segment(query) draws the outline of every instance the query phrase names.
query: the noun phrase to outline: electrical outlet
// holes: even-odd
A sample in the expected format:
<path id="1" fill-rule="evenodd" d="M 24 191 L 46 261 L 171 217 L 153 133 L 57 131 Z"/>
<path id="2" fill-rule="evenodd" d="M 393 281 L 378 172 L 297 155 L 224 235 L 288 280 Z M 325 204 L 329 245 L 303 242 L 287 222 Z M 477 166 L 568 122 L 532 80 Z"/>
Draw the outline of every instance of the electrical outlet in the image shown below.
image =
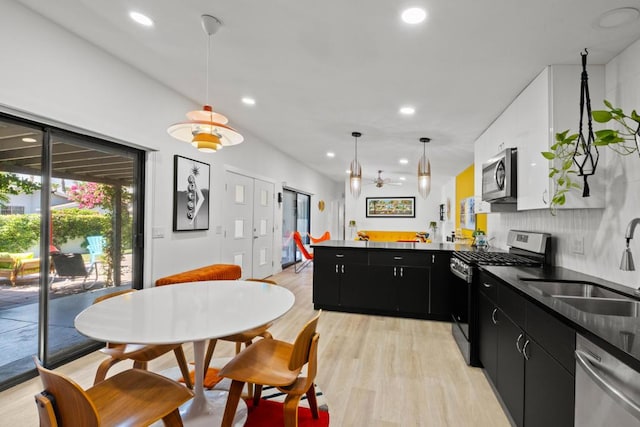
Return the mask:
<path id="1" fill-rule="evenodd" d="M 572 252 L 575 254 L 584 254 L 584 238 L 581 236 L 576 236 L 578 237 L 573 237 L 572 244 Z"/>

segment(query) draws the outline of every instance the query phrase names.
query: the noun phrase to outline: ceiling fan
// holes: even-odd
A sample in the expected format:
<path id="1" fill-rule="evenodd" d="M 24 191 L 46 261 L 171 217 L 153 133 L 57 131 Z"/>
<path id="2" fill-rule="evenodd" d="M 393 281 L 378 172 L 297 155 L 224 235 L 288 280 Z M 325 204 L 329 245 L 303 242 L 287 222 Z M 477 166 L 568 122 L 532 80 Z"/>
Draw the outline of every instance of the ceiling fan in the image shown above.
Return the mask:
<path id="1" fill-rule="evenodd" d="M 376 188 L 381 188 L 385 185 L 392 185 L 399 186 L 403 184 L 399 182 L 394 182 L 389 178 L 382 178 L 381 173 L 383 172 L 382 170 L 378 170 L 378 174 L 377 178 L 373 179 L 371 183 L 369 184 L 375 184 Z"/>

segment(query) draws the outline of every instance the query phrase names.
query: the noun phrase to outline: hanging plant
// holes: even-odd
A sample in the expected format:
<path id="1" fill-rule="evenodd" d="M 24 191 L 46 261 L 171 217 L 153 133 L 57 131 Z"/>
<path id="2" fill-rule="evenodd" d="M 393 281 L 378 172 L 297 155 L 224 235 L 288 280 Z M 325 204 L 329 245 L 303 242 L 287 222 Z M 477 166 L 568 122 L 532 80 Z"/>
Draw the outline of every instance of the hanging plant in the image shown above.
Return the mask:
<path id="1" fill-rule="evenodd" d="M 573 189 L 579 190 L 583 188 L 578 179 L 578 173 L 575 167 L 574 157 L 581 154 L 581 148 L 578 142 L 579 134 L 569 134 L 569 130 L 556 134 L 556 142 L 550 147 L 550 151 L 542 152 L 543 157 L 551 162 L 549 177 L 553 180 L 554 191 L 550 204 L 550 208 L 553 214 L 558 206 L 564 205 L 566 201 L 566 194 Z M 594 132 L 595 138 L 593 144 L 600 147 L 604 145 L 620 155 L 640 154 L 640 117 L 634 109 L 629 116 L 622 109 L 614 107 L 609 101 L 603 100 L 607 110 L 597 110 L 591 112 L 593 120 L 599 123 L 608 123 L 613 121 L 619 124 L 619 129 L 603 129 Z"/>

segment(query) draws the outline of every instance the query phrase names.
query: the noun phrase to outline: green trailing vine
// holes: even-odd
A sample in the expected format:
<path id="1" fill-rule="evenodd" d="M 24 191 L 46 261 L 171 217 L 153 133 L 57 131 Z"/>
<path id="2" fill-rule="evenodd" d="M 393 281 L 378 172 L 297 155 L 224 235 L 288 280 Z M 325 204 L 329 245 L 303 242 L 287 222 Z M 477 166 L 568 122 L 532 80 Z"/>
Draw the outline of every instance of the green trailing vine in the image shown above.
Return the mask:
<path id="1" fill-rule="evenodd" d="M 555 213 L 556 209 L 566 203 L 566 194 L 573 189 L 582 189 L 582 185 L 577 178 L 578 173 L 575 167 L 574 154 L 582 154 L 578 146 L 578 134 L 569 134 L 569 129 L 555 135 L 555 143 L 550 147 L 550 151 L 541 152 L 542 156 L 550 162 L 549 176 L 553 181 L 553 193 L 550 203 L 551 212 Z M 618 129 L 602 129 L 594 132 L 594 145 L 600 147 L 606 146 L 619 155 L 630 155 L 634 153 L 640 154 L 640 117 L 634 109 L 629 116 L 622 109 L 614 107 L 609 101 L 605 100 L 604 103 L 607 109 L 592 111 L 592 119 L 599 123 L 608 123 L 612 121 L 618 125 Z"/>

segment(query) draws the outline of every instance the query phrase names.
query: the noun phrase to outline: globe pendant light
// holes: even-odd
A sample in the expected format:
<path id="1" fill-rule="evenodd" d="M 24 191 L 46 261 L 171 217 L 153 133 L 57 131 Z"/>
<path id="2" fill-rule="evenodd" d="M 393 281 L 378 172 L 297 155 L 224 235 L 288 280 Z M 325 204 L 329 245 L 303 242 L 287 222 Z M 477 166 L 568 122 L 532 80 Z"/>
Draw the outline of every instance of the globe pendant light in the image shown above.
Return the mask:
<path id="1" fill-rule="evenodd" d="M 357 139 L 363 135 L 359 132 L 352 132 L 352 135 L 355 139 L 355 155 L 354 159 L 351 163 L 350 168 L 350 191 L 354 198 L 358 198 L 361 192 L 362 176 L 362 172 L 361 167 L 357 159 Z"/>
<path id="2" fill-rule="evenodd" d="M 209 91 L 209 66 L 210 46 L 211 36 L 222 26 L 222 22 L 218 19 L 209 15 L 202 15 L 202 27 L 208 37 L 207 42 L 206 79 L 207 84 L 206 89 L 206 97 L 207 101 L 202 110 L 191 111 L 186 114 L 188 120 L 171 125 L 168 129 L 168 133 L 173 137 L 179 140 L 190 143 L 200 151 L 205 152 L 214 152 L 225 146 L 235 145 L 243 142 L 244 138 L 234 129 L 227 125 L 228 120 L 224 115 L 214 112 L 208 101 Z"/>
<path id="3" fill-rule="evenodd" d="M 419 139 L 422 144 L 423 142 L 423 154 L 419 161 L 418 166 L 418 192 L 423 198 L 427 198 L 429 196 L 431 189 L 431 175 L 430 162 L 426 155 L 426 144 L 432 139 L 424 137 Z"/>

